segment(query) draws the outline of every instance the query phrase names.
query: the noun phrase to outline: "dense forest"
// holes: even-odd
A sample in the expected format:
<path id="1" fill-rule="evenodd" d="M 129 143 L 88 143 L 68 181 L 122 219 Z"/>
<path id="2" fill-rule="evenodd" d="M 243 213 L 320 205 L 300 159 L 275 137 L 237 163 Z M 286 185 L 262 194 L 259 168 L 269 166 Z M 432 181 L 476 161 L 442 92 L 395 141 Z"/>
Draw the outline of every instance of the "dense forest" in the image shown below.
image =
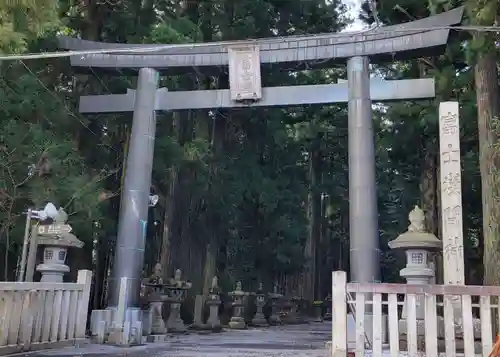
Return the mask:
<path id="1" fill-rule="evenodd" d="M 312 300 L 328 295 L 332 269 L 349 270 L 349 211 L 347 159 L 347 105 L 175 112 L 158 114 L 152 190 L 161 198 L 157 206 L 150 208 L 144 274 L 148 275 L 156 262 L 161 262 L 168 277 L 179 267 L 197 292 L 206 291 L 215 273 L 227 291 L 240 279 L 246 289 L 255 288 L 261 280 L 269 290 L 273 283 Z M 457 99 L 460 103 L 466 283 L 500 284 L 499 255 L 499 223 L 497 139 L 499 102 L 495 33 L 479 29 L 497 24 L 498 0 L 428 0 L 424 3 L 407 0 L 380 0 L 374 13 L 373 3 L 364 3 L 358 15 L 365 23 L 397 24 L 418 19 L 463 5 L 467 8 L 464 24 L 476 26 L 474 31 L 456 31 L 444 56 L 389 63 L 372 68 L 375 75 L 388 79 L 435 77 L 437 95 L 436 99 L 391 103 L 374 107 L 380 241 L 383 282 L 397 282 L 405 258 L 389 249 L 386 244 L 408 228 L 408 213 L 416 203 L 426 211 L 426 228 L 440 237 L 439 211 L 438 102 Z M 28 60 L 4 60 L 0 62 L 0 243 L 2 253 L 0 271 L 3 280 L 14 280 L 21 250 L 26 208 L 41 208 L 48 200 L 66 209 L 74 232 L 85 244 L 83 251 L 70 253 L 69 262 L 73 270 L 90 267 L 95 273 L 94 309 L 105 303 L 103 290 L 112 259 L 132 114 L 84 116 L 78 113 L 78 97 L 85 94 L 122 93 L 135 86 L 136 77 L 128 73 L 113 75 L 93 71 L 84 75 L 75 73 L 66 57 Z M 56 35 L 65 34 L 95 41 L 127 43 L 191 43 L 342 31 L 355 19 L 349 18 L 346 5 L 338 0 L 143 0 L 20 0 L 0 2 L 0 49 L 1 55 L 57 51 Z M 267 67 L 262 69 L 263 86 L 334 83 L 346 78 L 345 67 L 318 69 L 307 65 L 285 71 Z M 216 73 L 204 74 L 196 72 L 161 78 L 161 86 L 176 90 L 228 88 L 227 69 L 222 68 Z"/>

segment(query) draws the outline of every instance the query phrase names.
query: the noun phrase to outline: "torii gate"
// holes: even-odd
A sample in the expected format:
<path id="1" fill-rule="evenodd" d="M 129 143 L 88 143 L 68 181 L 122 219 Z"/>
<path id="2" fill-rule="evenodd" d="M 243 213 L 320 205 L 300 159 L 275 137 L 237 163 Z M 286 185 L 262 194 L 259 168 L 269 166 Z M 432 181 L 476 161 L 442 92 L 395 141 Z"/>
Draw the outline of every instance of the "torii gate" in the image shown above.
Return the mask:
<path id="1" fill-rule="evenodd" d="M 143 222 L 147 221 L 148 204 L 153 158 L 156 110 L 172 110 L 256 106 L 276 106 L 348 102 L 350 256 L 351 280 L 359 282 L 379 281 L 379 242 L 375 170 L 375 149 L 371 110 L 372 101 L 381 101 L 430 98 L 435 96 L 433 79 L 419 79 L 396 81 L 369 80 L 369 59 L 374 63 L 424 56 L 434 56 L 443 52 L 449 37 L 450 26 L 461 23 L 463 8 L 453 10 L 423 19 L 399 25 L 385 27 L 357 34 L 327 34 L 303 36 L 291 36 L 232 42 L 220 42 L 186 45 L 167 45 L 158 49 L 146 44 L 133 45 L 95 42 L 66 37 L 60 37 L 60 48 L 72 50 L 101 50 L 99 54 L 71 55 L 71 64 L 81 70 L 86 68 L 123 69 L 139 70 L 137 90 L 115 95 L 83 96 L 80 102 L 80 113 L 95 113 L 133 111 L 133 121 L 118 229 L 117 248 L 114 267 L 115 279 L 128 278 L 125 301 L 126 308 L 136 306 L 135 295 L 140 278 L 144 249 Z M 261 88 L 260 66 L 271 63 L 283 65 L 319 60 L 324 67 L 336 63 L 347 63 L 347 83 L 320 85 Z M 173 92 L 158 88 L 159 72 L 166 75 L 186 71 L 195 66 L 200 70 L 229 65 L 230 90 L 183 91 Z M 118 54 L 106 54 L 106 50 L 118 50 Z"/>

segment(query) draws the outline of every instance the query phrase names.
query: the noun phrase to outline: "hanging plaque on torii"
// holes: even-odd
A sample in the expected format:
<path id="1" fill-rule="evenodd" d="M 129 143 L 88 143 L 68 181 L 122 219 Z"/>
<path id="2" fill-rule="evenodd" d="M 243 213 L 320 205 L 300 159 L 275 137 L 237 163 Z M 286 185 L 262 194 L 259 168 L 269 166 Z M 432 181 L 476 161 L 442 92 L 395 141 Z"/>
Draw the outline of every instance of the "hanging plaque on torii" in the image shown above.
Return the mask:
<path id="1" fill-rule="evenodd" d="M 249 101 L 259 101 L 262 97 L 262 91 L 260 65 L 261 64 L 259 46 L 257 45 L 239 45 L 237 46 L 228 48 L 229 82 L 231 100 L 236 102 Z"/>

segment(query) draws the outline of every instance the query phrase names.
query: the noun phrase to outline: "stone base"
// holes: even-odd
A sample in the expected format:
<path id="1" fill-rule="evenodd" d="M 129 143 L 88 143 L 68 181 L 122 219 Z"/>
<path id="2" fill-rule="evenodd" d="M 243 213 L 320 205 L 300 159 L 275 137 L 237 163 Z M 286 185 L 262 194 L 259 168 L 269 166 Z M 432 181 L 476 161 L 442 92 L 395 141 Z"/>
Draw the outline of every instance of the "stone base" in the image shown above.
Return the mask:
<path id="1" fill-rule="evenodd" d="M 163 342 L 167 339 L 167 335 L 165 334 L 153 334 L 151 335 L 145 336 L 146 338 L 145 337 L 146 342 L 150 343 L 154 343 Z"/>
<path id="2" fill-rule="evenodd" d="M 269 324 L 272 325 L 281 325 L 282 323 L 281 318 L 277 315 L 271 315 L 269 318 Z"/>
<path id="3" fill-rule="evenodd" d="M 91 336 L 96 337 L 100 336 L 108 333 L 108 329 L 110 328 L 113 316 L 112 315 L 112 310 L 92 310 L 91 314 L 90 323 Z"/>
<path id="4" fill-rule="evenodd" d="M 213 318 L 209 316 L 209 317 L 206 324 L 211 331 L 214 332 L 221 332 L 222 330 L 222 326 L 218 317 L 219 316 L 214 316 Z"/>
<path id="5" fill-rule="evenodd" d="M 123 327 L 115 327 L 111 328 L 106 341 L 107 344 L 125 347 L 128 347 L 142 344 L 142 334 L 139 336 L 131 331 L 130 322 L 125 322 Z"/>
<path id="6" fill-rule="evenodd" d="M 291 324 L 289 325 L 297 324 L 299 323 L 297 317 L 292 315 L 293 316 L 287 315 L 285 315 L 281 317 L 281 320 L 283 324 Z"/>
<path id="7" fill-rule="evenodd" d="M 156 335 L 162 335 L 168 332 L 165 326 L 160 324 L 156 324 L 154 325 L 153 325 L 151 330 L 151 334 Z"/>
<path id="8" fill-rule="evenodd" d="M 167 332 L 170 333 L 179 334 L 183 334 L 188 333 L 188 328 L 184 325 L 181 326 L 179 325 L 175 327 L 174 328 L 170 327 L 167 328 Z"/>
<path id="9" fill-rule="evenodd" d="M 263 316 L 259 317 L 258 318 L 257 316 L 253 318 L 251 322 L 253 326 L 260 327 L 265 327 L 269 326 L 269 324 L 267 320 Z"/>
<path id="10" fill-rule="evenodd" d="M 285 324 L 294 325 L 301 324 L 305 324 L 308 322 L 301 318 L 300 318 L 297 316 L 285 316 L 281 318 L 282 323 Z"/>
<path id="11" fill-rule="evenodd" d="M 91 316 L 91 333 L 93 340 L 101 344 L 107 343 L 115 345 L 124 346 L 138 345 L 143 343 L 142 338 L 143 334 L 142 313 L 139 309 L 133 308 L 128 309 L 125 314 L 123 323 L 116 323 L 115 320 L 119 320 L 116 315 L 116 309 L 112 308 L 109 308 L 105 310 L 93 310 Z"/>
<path id="12" fill-rule="evenodd" d="M 211 331 L 215 333 L 219 333 L 223 331 L 223 328 L 221 324 L 216 324 L 218 325 L 212 325 L 211 327 Z"/>
<path id="13" fill-rule="evenodd" d="M 210 325 L 209 324 L 197 323 L 193 323 L 189 328 L 189 330 L 191 330 L 199 332 L 205 332 L 210 333 L 212 329 Z"/>
<path id="14" fill-rule="evenodd" d="M 169 333 L 185 333 L 187 332 L 187 328 L 181 318 L 175 319 L 169 318 L 167 321 L 166 326 L 168 334 Z"/>
<path id="15" fill-rule="evenodd" d="M 246 329 L 247 327 L 245 322 L 243 318 L 241 317 L 232 317 L 228 325 L 230 329 Z"/>

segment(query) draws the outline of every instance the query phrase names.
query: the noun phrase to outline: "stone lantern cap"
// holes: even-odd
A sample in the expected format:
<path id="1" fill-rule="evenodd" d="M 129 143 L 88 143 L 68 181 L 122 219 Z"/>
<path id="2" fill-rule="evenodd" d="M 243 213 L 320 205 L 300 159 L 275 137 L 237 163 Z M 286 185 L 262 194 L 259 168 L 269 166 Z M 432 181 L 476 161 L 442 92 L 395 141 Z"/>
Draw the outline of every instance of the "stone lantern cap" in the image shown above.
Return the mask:
<path id="1" fill-rule="evenodd" d="M 442 243 L 433 233 L 426 232 L 424 224 L 425 216 L 423 211 L 416 205 L 414 209 L 410 212 L 409 217 L 410 224 L 407 231 L 398 236 L 395 240 L 389 242 L 388 245 L 390 249 L 417 249 L 436 250 L 441 249 Z"/>
<path id="2" fill-rule="evenodd" d="M 74 235 L 70 233 L 63 233 L 61 234 L 52 236 L 44 237 L 39 238 L 38 244 L 43 245 L 48 245 L 66 247 L 71 247 L 82 248 L 85 244 L 81 241 Z"/>
<path id="3" fill-rule="evenodd" d="M 75 235 L 71 233 L 72 227 L 67 223 L 68 216 L 64 209 L 60 208 L 57 215 L 54 219 L 53 223 L 49 225 L 45 225 L 37 226 L 38 244 L 43 245 L 48 245 L 64 247 L 72 247 L 81 248 L 85 245 Z"/>

